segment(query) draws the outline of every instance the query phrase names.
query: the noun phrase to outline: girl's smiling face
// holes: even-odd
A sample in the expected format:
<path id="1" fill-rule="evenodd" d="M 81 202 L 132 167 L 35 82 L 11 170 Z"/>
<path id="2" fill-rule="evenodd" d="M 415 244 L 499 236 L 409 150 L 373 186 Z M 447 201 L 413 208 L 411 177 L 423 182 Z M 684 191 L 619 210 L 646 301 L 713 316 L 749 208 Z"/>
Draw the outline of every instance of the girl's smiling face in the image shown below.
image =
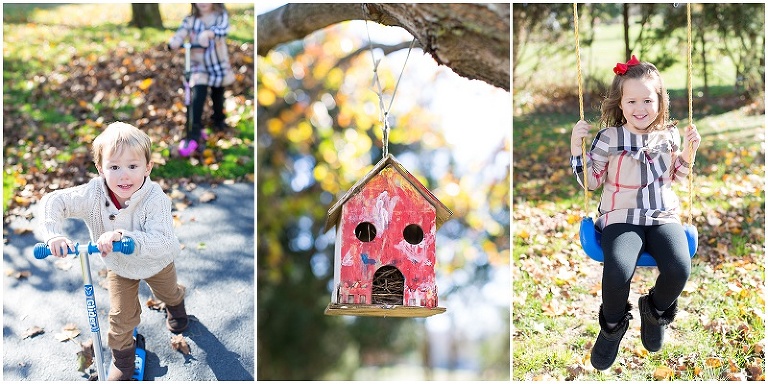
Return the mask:
<path id="1" fill-rule="evenodd" d="M 205 14 L 209 13 L 213 11 L 213 3 L 195 3 L 195 5 L 200 12 L 201 14 Z"/>
<path id="2" fill-rule="evenodd" d="M 654 81 L 652 79 L 642 78 L 636 79 L 627 79 L 623 82 L 620 106 L 623 115 L 626 120 L 625 126 L 631 131 L 638 133 L 644 133 L 656 119 L 659 113 L 659 100 Z"/>
<path id="3" fill-rule="evenodd" d="M 140 150 L 129 148 L 122 148 L 113 153 L 105 153 L 102 162 L 101 166 L 97 167 L 100 175 L 106 180 L 107 185 L 117 198 L 118 202 L 122 205 L 143 185 L 145 177 L 149 176 L 152 166 L 152 162 L 147 162 L 145 156 Z"/>

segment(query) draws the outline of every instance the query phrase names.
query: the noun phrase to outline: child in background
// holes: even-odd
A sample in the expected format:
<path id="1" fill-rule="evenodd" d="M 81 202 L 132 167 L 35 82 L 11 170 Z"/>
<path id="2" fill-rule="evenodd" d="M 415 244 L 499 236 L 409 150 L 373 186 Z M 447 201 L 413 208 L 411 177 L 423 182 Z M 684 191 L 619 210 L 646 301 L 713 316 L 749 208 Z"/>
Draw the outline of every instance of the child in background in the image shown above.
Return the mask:
<path id="1" fill-rule="evenodd" d="M 226 37 L 229 31 L 229 25 L 228 14 L 223 4 L 203 3 L 194 3 L 191 10 L 191 14 L 185 17 L 177 31 L 168 44 L 171 49 L 178 49 L 186 39 L 191 43 L 201 45 L 205 49 L 191 49 L 191 74 L 190 85 L 192 89 L 192 117 L 193 123 L 190 131 L 185 132 L 185 136 L 179 147 L 179 153 L 186 157 L 191 155 L 201 144 L 203 126 L 202 121 L 202 113 L 206 100 L 209 86 L 211 90 L 211 97 L 213 108 L 212 122 L 214 130 L 221 131 L 227 128 L 224 110 L 224 88 L 234 82 L 234 75 L 229 61 L 226 42 Z"/>
<path id="2" fill-rule="evenodd" d="M 79 218 L 85 221 L 92 239 L 97 245 L 108 270 L 107 278 L 110 300 L 108 344 L 114 358 L 109 373 L 109 380 L 129 380 L 133 374 L 136 348 L 133 331 L 140 323 L 141 306 L 138 298 L 139 280 L 145 280 L 156 298 L 166 303 L 167 318 L 166 325 L 171 332 L 180 333 L 188 327 L 188 319 L 184 304 L 185 288 L 178 284 L 174 260 L 180 251 L 180 244 L 174 234 L 170 200 L 157 183 L 151 181 L 149 177 L 153 164 L 151 160 L 151 140 L 144 132 L 126 123 L 114 122 L 95 138 L 92 147 L 93 158 L 99 175 L 86 184 L 49 193 L 41 201 L 38 215 L 42 219 L 36 235 L 49 246 L 53 256 L 65 257 L 68 249 L 74 250 L 73 242 L 62 233 L 62 225 L 67 218 Z M 119 241 L 125 236 L 134 240 L 135 251 L 129 255 L 112 251 L 112 242 Z"/>
<path id="3" fill-rule="evenodd" d="M 589 124 L 582 119 L 573 126 L 571 141 L 571 161 L 574 173 L 582 187 L 585 173 L 590 191 L 604 185 L 595 229 L 602 232 L 601 244 L 605 255 L 602 282 L 602 302 L 598 316 L 600 331 L 591 353 L 591 363 L 598 370 L 608 369 L 615 362 L 620 342 L 629 326 L 631 305 L 628 301 L 631 280 L 639 257 L 646 250 L 656 261 L 659 273 L 654 287 L 638 301 L 641 318 L 641 342 L 649 352 L 661 350 L 666 326 L 674 320 L 677 310 L 677 300 L 689 278 L 691 265 L 687 239 L 679 216 L 680 202 L 671 187 L 672 183 L 682 180 L 689 174 L 692 160 L 702 140 L 694 125 L 689 125 L 685 132 L 686 143 L 680 153 L 680 133 L 669 117 L 669 97 L 658 70 L 653 64 L 639 61 L 633 55 L 629 62 L 617 64 L 614 70 L 615 76 L 607 96 L 602 104 L 600 122 L 605 128 L 598 132 L 584 160 L 580 142 L 589 136 Z"/>

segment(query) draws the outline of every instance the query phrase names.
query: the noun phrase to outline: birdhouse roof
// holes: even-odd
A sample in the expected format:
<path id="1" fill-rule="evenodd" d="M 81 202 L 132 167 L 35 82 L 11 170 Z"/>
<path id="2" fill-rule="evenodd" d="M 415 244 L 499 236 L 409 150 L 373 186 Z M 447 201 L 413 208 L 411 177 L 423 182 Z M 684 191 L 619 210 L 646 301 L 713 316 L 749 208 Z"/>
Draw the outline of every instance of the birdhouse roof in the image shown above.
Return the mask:
<path id="1" fill-rule="evenodd" d="M 417 180 L 404 166 L 395 159 L 393 155 L 389 154 L 380 161 L 361 179 L 351 187 L 349 191 L 329 209 L 327 216 L 327 220 L 324 232 L 326 232 L 338 223 L 341 215 L 341 208 L 348 200 L 356 194 L 376 175 L 389 165 L 405 178 L 436 210 L 436 228 L 440 228 L 443 223 L 449 219 L 452 213 L 434 194 Z"/>

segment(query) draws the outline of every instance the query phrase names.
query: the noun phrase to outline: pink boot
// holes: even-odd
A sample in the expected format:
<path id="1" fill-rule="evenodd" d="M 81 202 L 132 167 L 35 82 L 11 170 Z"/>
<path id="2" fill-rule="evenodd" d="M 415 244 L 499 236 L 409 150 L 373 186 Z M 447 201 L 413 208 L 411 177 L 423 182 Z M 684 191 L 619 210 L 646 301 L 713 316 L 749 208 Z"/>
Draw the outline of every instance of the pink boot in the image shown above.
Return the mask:
<path id="1" fill-rule="evenodd" d="M 198 148 L 198 144 L 197 141 L 193 140 L 183 139 L 185 140 L 182 140 L 178 149 L 180 155 L 184 157 L 189 157 Z"/>

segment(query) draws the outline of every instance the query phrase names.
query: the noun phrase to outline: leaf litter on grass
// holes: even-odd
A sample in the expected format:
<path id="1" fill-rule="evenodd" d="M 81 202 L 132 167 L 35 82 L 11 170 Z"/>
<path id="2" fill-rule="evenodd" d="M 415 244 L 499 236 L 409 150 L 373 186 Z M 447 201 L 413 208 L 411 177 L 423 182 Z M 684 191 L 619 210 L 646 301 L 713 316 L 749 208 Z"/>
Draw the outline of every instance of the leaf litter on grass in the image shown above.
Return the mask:
<path id="1" fill-rule="evenodd" d="M 145 51 L 136 51 L 128 45 L 121 45 L 106 54 L 73 54 L 71 60 L 49 72 L 29 76 L 28 91 L 23 101 L 6 97 L 3 104 L 4 144 L 4 169 L 7 174 L 15 175 L 16 184 L 20 186 L 4 215 L 29 216 L 27 207 L 49 191 L 81 184 L 94 176 L 91 156 L 87 149 L 95 136 L 109 123 L 119 120 L 130 122 L 149 134 L 155 146 L 154 152 L 168 151 L 170 143 L 177 143 L 183 134 L 186 120 L 182 86 L 183 72 L 183 51 L 166 51 L 163 42 Z M 239 44 L 229 41 L 230 58 L 237 82 L 227 87 L 225 97 L 228 107 L 228 123 L 234 127 L 242 118 L 252 119 L 252 115 L 244 114 L 244 107 L 252 105 L 254 83 L 253 44 Z M 212 135 L 204 159 L 206 167 L 218 169 L 219 162 L 224 161 L 222 148 L 253 145 L 226 132 Z M 158 180 L 166 191 L 187 183 L 219 182 L 215 177 L 193 174 L 176 181 Z M 42 113 L 58 117 L 49 121 L 40 117 Z M 161 164 L 166 158 L 156 156 L 152 159 Z M 250 159 L 238 158 L 236 162 L 244 164 Z"/>

